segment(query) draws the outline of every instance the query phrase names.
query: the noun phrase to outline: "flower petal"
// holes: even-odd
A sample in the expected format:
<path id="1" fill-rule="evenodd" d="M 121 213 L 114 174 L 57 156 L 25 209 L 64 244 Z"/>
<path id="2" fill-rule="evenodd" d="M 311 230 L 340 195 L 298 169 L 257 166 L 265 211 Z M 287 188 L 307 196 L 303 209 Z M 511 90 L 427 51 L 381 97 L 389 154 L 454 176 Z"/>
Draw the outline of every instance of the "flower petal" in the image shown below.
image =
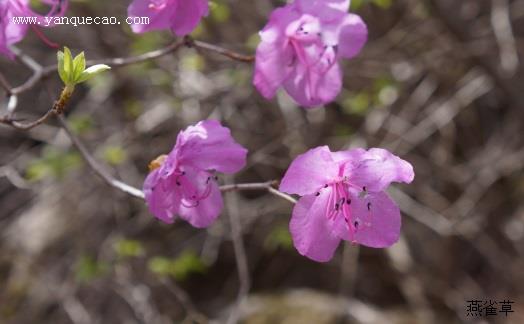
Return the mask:
<path id="1" fill-rule="evenodd" d="M 342 72 L 338 63 L 334 62 L 327 71 L 322 72 L 312 67 L 306 67 L 301 64 L 297 64 L 295 68 L 284 83 L 284 87 L 291 97 L 298 103 L 306 108 L 319 106 L 330 102 L 334 100 L 340 92 L 342 85 Z"/>
<path id="2" fill-rule="evenodd" d="M 193 226 L 199 228 L 203 228 L 207 227 L 213 223 L 222 211 L 223 206 L 223 202 L 220 190 L 218 186 L 215 182 L 209 182 L 210 192 L 208 196 L 197 203 L 196 206 L 189 206 L 181 204 L 179 211 L 179 214 L 181 218 L 187 221 Z"/>
<path id="3" fill-rule="evenodd" d="M 166 223 L 173 223 L 175 219 L 175 215 L 177 212 L 181 197 L 177 190 L 175 190 L 175 185 L 170 178 L 165 179 L 160 176 L 159 168 L 149 174 L 146 179 L 143 186 L 143 191 L 145 195 L 145 199 L 151 213 L 156 217 Z"/>
<path id="4" fill-rule="evenodd" d="M 335 178 L 338 174 L 338 165 L 333 161 L 331 152 L 327 146 L 322 146 L 310 150 L 296 157 L 286 172 L 281 182 L 279 190 L 291 194 L 297 194 L 302 196 L 315 193 L 321 188 Z"/>
<path id="5" fill-rule="evenodd" d="M 320 18 L 325 21 L 333 20 L 339 18 L 343 14 L 348 12 L 350 5 L 350 0 L 296 0 L 295 3 L 296 5 L 302 13 L 307 13 L 312 14 Z"/>
<path id="6" fill-rule="evenodd" d="M 162 8 L 157 9 L 149 6 L 153 3 L 149 0 L 134 0 L 128 8 L 128 17 L 132 18 L 137 17 L 149 17 L 151 23 L 147 24 L 136 24 L 130 25 L 134 33 L 142 33 L 153 30 L 169 29 L 171 26 L 173 18 L 178 7 L 179 2 L 177 1 L 167 4 Z"/>
<path id="7" fill-rule="evenodd" d="M 237 172 L 245 166 L 246 162 L 247 150 L 239 144 L 234 141 L 228 128 L 222 126 L 218 121 L 212 120 L 206 120 L 200 122 L 194 126 L 190 126 L 179 134 L 175 149 L 178 149 L 177 156 L 179 165 L 188 165 L 203 170 L 216 170 L 225 173 L 233 173 Z"/>
<path id="8" fill-rule="evenodd" d="M 171 22 L 171 28 L 174 33 L 178 36 L 184 36 L 192 32 L 196 28 L 202 17 L 208 14 L 208 0 L 193 0 L 191 1 L 179 1 L 177 10 L 174 17 Z"/>
<path id="9" fill-rule="evenodd" d="M 353 240 L 360 244 L 370 247 L 377 248 L 381 248 L 388 247 L 398 241 L 400 235 L 401 221 L 401 215 L 398 207 L 385 192 L 376 192 L 372 193 L 368 193 L 365 197 L 361 197 L 357 194 L 352 195 L 351 212 L 351 216 L 353 223 L 357 222 L 357 229 L 354 235 Z M 342 238 L 348 240 L 348 236 Z"/>
<path id="10" fill-rule="evenodd" d="M 294 245 L 300 254 L 319 262 L 326 262 L 331 259 L 340 241 L 340 239 L 333 234 L 326 216 L 326 210 L 329 197 L 329 194 L 317 196 L 312 195 L 308 195 L 301 198 L 294 207 L 292 217 L 290 223 L 290 231 Z"/>
<path id="11" fill-rule="evenodd" d="M 349 181 L 353 184 L 361 188 L 366 187 L 366 190 L 374 192 L 384 191 L 391 182 L 399 182 L 410 183 L 414 178 L 414 173 L 412 165 L 408 162 L 392 154 L 387 150 L 376 148 L 372 148 L 362 155 L 360 163 L 354 168 L 348 170 Z"/>
<path id="12" fill-rule="evenodd" d="M 278 89 L 287 77 L 291 70 L 289 66 L 292 60 L 292 50 L 286 40 L 285 33 L 286 26 L 295 18 L 299 15 L 292 10 L 290 5 L 285 7 L 276 9 L 271 15 L 268 23 L 260 33 L 261 41 L 256 50 L 256 56 L 255 69 L 253 83 L 257 89 L 266 99 L 270 99 L 274 97 Z"/>
<path id="13" fill-rule="evenodd" d="M 365 44 L 367 40 L 368 36 L 368 32 L 366 24 L 363 21 L 360 16 L 353 14 L 347 14 L 344 19 L 341 26 L 339 27 L 338 46 L 338 52 L 340 56 L 349 59 L 357 55 L 361 50 Z"/>

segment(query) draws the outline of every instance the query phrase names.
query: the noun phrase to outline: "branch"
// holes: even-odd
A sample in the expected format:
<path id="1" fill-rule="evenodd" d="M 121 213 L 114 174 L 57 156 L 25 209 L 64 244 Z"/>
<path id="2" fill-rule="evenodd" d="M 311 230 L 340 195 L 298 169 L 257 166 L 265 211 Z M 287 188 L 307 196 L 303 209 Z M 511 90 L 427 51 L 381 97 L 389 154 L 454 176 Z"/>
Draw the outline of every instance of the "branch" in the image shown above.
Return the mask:
<path id="1" fill-rule="evenodd" d="M 53 116 L 60 114 L 60 110 L 57 110 L 55 106 L 46 112 L 43 116 L 32 122 L 22 123 L 14 119 L 14 112 L 17 106 L 18 100 L 17 95 L 30 89 L 43 79 L 49 76 L 57 71 L 57 64 L 43 67 L 33 59 L 17 48 L 12 48 L 18 60 L 33 71 L 32 75 L 28 80 L 18 87 L 12 88 L 3 75 L 0 74 L 0 85 L 7 93 L 9 97 L 7 108 L 7 114 L 0 118 L 0 123 L 8 125 L 20 130 L 29 130 L 43 123 Z M 139 55 L 131 57 L 111 58 L 87 61 L 86 65 L 106 64 L 115 67 L 119 67 L 138 63 L 158 58 L 167 55 L 176 51 L 183 46 L 192 47 L 218 53 L 218 54 L 243 62 L 254 62 L 254 56 L 243 55 L 218 46 L 195 40 L 189 37 L 185 37 L 184 39 L 174 42 L 166 47 Z"/>
<path id="2" fill-rule="evenodd" d="M 95 159 L 90 153 L 85 146 L 77 136 L 71 130 L 63 116 L 59 116 L 58 119 L 66 133 L 87 163 L 96 174 L 109 185 L 130 195 L 138 198 L 145 199 L 144 195 L 142 191 L 123 182 L 115 178 L 108 173 Z"/>
<path id="3" fill-rule="evenodd" d="M 227 57 L 231 59 L 247 63 L 251 63 L 255 61 L 255 57 L 251 55 L 246 55 L 240 54 L 224 48 L 211 44 L 193 39 L 189 37 L 186 37 L 186 46 L 204 50 L 214 52 Z"/>
<path id="4" fill-rule="evenodd" d="M 229 196 L 230 202 L 227 206 L 231 227 L 231 237 L 232 239 L 239 281 L 239 286 L 236 304 L 231 311 L 227 320 L 226 324 L 233 324 L 238 322 L 240 309 L 249 291 L 251 285 L 251 281 L 246 253 L 243 240 L 241 223 L 238 206 L 238 198 L 236 194 L 232 194 Z M 235 187 L 238 188 L 239 184 Z"/>
<path id="5" fill-rule="evenodd" d="M 58 116 L 58 119 L 66 133 L 74 145 L 79 151 L 84 159 L 92 170 L 104 181 L 109 185 L 134 197 L 142 199 L 145 199 L 143 192 L 139 189 L 123 182 L 115 178 L 102 167 L 90 153 L 82 142 L 71 130 L 63 116 Z M 250 183 L 226 185 L 220 186 L 221 192 L 240 191 L 265 190 L 276 196 L 286 200 L 292 203 L 296 203 L 296 200 L 292 197 L 275 189 L 272 185 L 276 185 L 279 181 L 275 180 L 261 183 Z"/>
<path id="6" fill-rule="evenodd" d="M 241 191 L 262 190 L 266 190 L 270 193 L 276 196 L 286 200 L 294 204 L 297 202 L 293 197 L 284 193 L 279 191 L 273 187 L 278 184 L 278 180 L 267 181 L 269 182 L 257 183 L 252 183 L 238 184 L 224 185 L 219 187 L 222 192 L 237 191 Z"/>
<path id="7" fill-rule="evenodd" d="M 110 58 L 86 61 L 87 65 L 106 64 L 112 67 L 119 67 L 143 62 L 161 57 L 177 51 L 181 46 L 193 47 L 217 53 L 235 60 L 246 62 L 253 62 L 255 58 L 252 56 L 243 55 L 218 46 L 199 41 L 187 37 L 163 48 L 132 57 Z M 53 65 L 42 67 L 31 58 L 16 48 L 15 54 L 20 61 L 34 71 L 34 74 L 25 82 L 21 85 L 11 89 L 11 94 L 19 94 L 30 89 L 42 79 L 49 76 L 57 71 L 57 65 Z"/>
<path id="8" fill-rule="evenodd" d="M 43 123 L 51 117 L 57 114 L 57 112 L 54 108 L 54 107 L 49 110 L 42 116 L 36 120 L 31 122 L 25 123 L 23 123 L 12 118 L 11 114 L 8 113 L 6 116 L 0 117 L 0 123 L 2 123 L 11 126 L 16 129 L 21 130 L 29 130 Z"/>
<path id="9" fill-rule="evenodd" d="M 13 93 L 11 93 L 11 88 L 12 88 L 8 81 L 6 79 L 4 75 L 0 72 L 0 87 L 2 87 L 5 91 L 8 96 L 9 96 Z"/>

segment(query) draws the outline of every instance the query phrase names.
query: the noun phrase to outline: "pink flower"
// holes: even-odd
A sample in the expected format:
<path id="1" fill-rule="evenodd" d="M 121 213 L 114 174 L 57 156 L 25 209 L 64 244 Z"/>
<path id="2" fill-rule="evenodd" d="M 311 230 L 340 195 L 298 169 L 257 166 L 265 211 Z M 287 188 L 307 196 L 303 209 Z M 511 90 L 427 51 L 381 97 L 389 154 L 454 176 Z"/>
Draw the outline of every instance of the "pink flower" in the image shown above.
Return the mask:
<path id="1" fill-rule="evenodd" d="M 383 149 L 373 148 L 367 151 L 363 149 L 355 149 L 332 153 L 326 145 L 308 151 L 295 159 L 287 171 L 280 185 L 280 190 L 290 194 L 302 195 L 294 208 L 290 224 L 290 230 L 294 244 L 299 253 L 316 261 L 325 262 L 331 259 L 341 239 L 376 248 L 389 247 L 399 239 L 401 222 L 399 208 L 384 191 L 392 181 L 410 183 L 415 176 L 411 164 Z"/>
<path id="2" fill-rule="evenodd" d="M 266 99 L 273 98 L 278 88 L 282 86 L 296 102 L 305 107 L 318 106 L 333 101 L 340 91 L 342 84 L 342 72 L 338 62 L 340 58 L 351 58 L 357 55 L 367 40 L 367 27 L 358 15 L 348 13 L 350 0 L 295 0 L 295 2 L 274 10 L 268 23 L 260 33 L 261 41 L 256 52 L 256 64 L 253 84 Z"/>
<path id="3" fill-rule="evenodd" d="M 35 27 L 40 26 L 44 26 L 48 27 L 44 17 L 40 15 L 32 11 L 30 7 L 30 0 L 0 0 L 0 53 L 12 59 L 14 56 L 9 48 L 10 46 L 19 42 L 24 38 L 30 25 L 21 23 L 17 24 L 12 21 L 12 17 L 35 17 L 40 24 L 36 25 L 31 25 Z M 52 6 L 50 10 L 45 16 L 45 17 L 58 16 L 62 16 L 66 11 L 68 4 L 68 0 L 42 0 L 42 2 Z M 49 26 L 53 26 L 53 24 L 49 24 Z"/>
<path id="4" fill-rule="evenodd" d="M 247 150 L 233 140 L 228 128 L 221 126 L 219 122 L 212 120 L 200 121 L 196 126 L 190 126 L 185 130 L 180 132 L 173 150 L 167 156 L 163 156 L 151 163 L 150 169 L 154 169 L 146 178 L 143 189 L 149 209 L 159 219 L 167 223 L 173 223 L 177 214 L 196 228 L 208 227 L 219 215 L 223 206 L 221 194 L 216 181 L 215 171 L 231 174 L 236 172 L 245 166 Z"/>
<path id="5" fill-rule="evenodd" d="M 152 30 L 156 30 L 171 29 L 177 36 L 183 36 L 192 32 L 196 27 L 202 17 L 208 14 L 208 0 L 134 0 L 128 8 L 128 15 L 130 18 L 139 17 L 150 17 L 150 24 L 135 24 L 131 26 L 132 30 L 136 33 L 141 33 Z"/>

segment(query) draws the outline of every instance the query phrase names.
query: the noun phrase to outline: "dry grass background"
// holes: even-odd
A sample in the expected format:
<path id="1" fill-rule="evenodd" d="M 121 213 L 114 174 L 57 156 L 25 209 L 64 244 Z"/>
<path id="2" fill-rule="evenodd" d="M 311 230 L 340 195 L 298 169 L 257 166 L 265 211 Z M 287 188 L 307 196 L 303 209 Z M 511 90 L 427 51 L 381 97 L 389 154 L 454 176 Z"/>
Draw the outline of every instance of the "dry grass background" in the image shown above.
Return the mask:
<path id="1" fill-rule="evenodd" d="M 422 323 L 467 322 L 524 323 L 524 68 L 524 0 L 444 0 L 352 1 L 370 28 L 370 40 L 359 57 L 345 64 L 344 89 L 337 101 L 321 109 L 307 111 L 297 107 L 283 94 L 273 101 L 263 100 L 250 85 L 252 66 L 188 48 L 150 62 L 112 70 L 76 92 L 67 112 L 67 118 L 95 156 L 120 178 L 140 188 L 150 160 L 170 150 L 179 130 L 203 118 L 217 118 L 232 129 L 234 137 L 251 151 L 246 169 L 233 177 L 220 179 L 221 183 L 258 182 L 280 178 L 294 156 L 312 147 L 327 144 L 334 150 L 355 146 L 387 148 L 414 164 L 417 177 L 412 185 L 396 185 L 390 192 L 403 210 L 402 239 L 386 251 L 345 245 L 328 264 L 318 264 L 305 259 L 290 246 L 287 228 L 292 205 L 264 192 L 236 192 L 226 194 L 226 208 L 216 224 L 206 230 L 197 230 L 181 222 L 169 227 L 153 219 L 142 202 L 107 186 L 85 165 L 54 119 L 26 133 L 0 126 L 0 323 L 165 323 L 223 321 L 233 308 L 239 287 L 229 216 L 240 217 L 251 282 L 250 294 L 239 313 L 244 323 Z M 196 38 L 244 53 L 252 53 L 256 34 L 279 1 L 220 0 Z M 165 46 L 173 40 L 165 33 L 134 35 L 121 26 L 62 26 L 45 32 L 52 39 L 77 51 L 84 50 L 88 58 L 123 57 Z M 61 87 L 55 75 L 21 96 L 17 115 L 31 119 L 45 112 L 52 102 L 47 89 L 57 94 Z M 124 16 L 128 1 L 72 1 L 70 16 Z M 466 317 L 466 300 L 514 300 L 512 315 L 487 318 Z M 54 64 L 55 54 L 32 34 L 19 47 L 43 64 Z M 32 73 L 22 65 L 0 59 L 0 70 L 13 85 L 21 84 Z"/>

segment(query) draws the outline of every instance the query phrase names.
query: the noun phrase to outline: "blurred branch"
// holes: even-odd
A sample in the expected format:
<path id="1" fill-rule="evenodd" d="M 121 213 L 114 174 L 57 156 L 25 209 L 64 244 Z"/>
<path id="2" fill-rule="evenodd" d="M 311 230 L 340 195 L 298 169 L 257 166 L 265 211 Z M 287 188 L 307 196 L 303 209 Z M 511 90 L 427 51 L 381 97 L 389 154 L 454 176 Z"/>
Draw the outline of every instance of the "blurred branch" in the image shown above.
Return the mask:
<path id="1" fill-rule="evenodd" d="M 249 291 L 251 283 L 246 253 L 243 241 L 238 204 L 238 198 L 235 193 L 228 196 L 231 202 L 231 203 L 227 205 L 231 226 L 231 232 L 239 281 L 240 281 L 236 304 L 229 315 L 227 322 L 227 324 L 233 324 L 238 322 L 239 312 L 244 301 Z"/>
<path id="2" fill-rule="evenodd" d="M 186 291 L 177 285 L 174 281 L 167 278 L 163 278 L 162 282 L 172 294 L 176 297 L 187 313 L 187 319 L 183 322 L 204 324 L 209 322 L 208 318 L 203 314 L 197 310 Z"/>
<path id="3" fill-rule="evenodd" d="M 515 38 L 513 32 L 510 18 L 509 1 L 507 0 L 492 0 L 492 7 L 491 22 L 500 51 L 500 59 L 503 70 L 510 75 L 514 74 L 518 68 L 519 64 L 519 59 L 517 51 Z"/>
<path id="4" fill-rule="evenodd" d="M 0 87 L 2 87 L 4 89 L 8 96 L 12 95 L 11 94 L 11 88 L 12 88 L 8 81 L 6 79 L 4 75 L 0 72 Z"/>

